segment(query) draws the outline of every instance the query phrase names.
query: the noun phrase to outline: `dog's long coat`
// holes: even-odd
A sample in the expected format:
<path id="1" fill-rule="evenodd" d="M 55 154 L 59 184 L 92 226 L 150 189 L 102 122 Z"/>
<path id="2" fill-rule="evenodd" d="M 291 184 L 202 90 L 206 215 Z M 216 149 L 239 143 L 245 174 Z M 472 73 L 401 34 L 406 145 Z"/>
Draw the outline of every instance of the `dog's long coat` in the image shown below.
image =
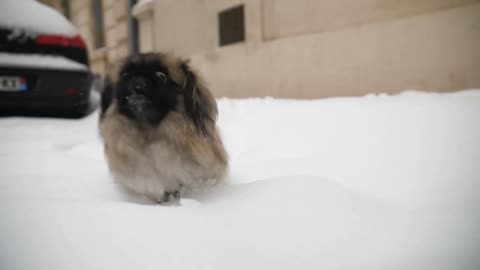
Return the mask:
<path id="1" fill-rule="evenodd" d="M 102 100 L 103 111 L 100 121 L 100 133 L 105 142 L 105 152 L 108 165 L 113 176 L 118 182 L 128 189 L 137 193 L 143 194 L 159 202 L 168 200 L 169 194 L 176 194 L 182 186 L 190 186 L 199 184 L 209 179 L 221 180 L 226 174 L 228 165 L 227 156 L 216 126 L 216 117 L 217 111 L 215 99 L 194 73 L 181 61 L 174 61 L 168 56 L 160 54 L 148 54 L 129 59 L 125 63 L 122 72 L 130 68 L 141 67 L 143 71 L 154 63 L 152 72 L 157 72 L 159 66 L 165 67 L 162 71 L 181 91 L 176 97 L 173 109 L 169 110 L 164 114 L 155 113 L 156 108 L 152 105 L 147 94 L 145 103 L 148 108 L 142 108 L 138 111 L 153 110 L 151 115 L 161 115 L 159 122 L 154 116 L 144 121 L 134 116 L 123 113 L 119 106 L 125 93 L 121 94 L 121 88 L 118 84 L 114 86 L 111 101 L 107 102 Z M 153 87 L 148 91 L 174 91 L 166 86 L 157 89 Z M 144 106 L 127 104 L 126 106 Z M 135 95 L 128 92 L 126 96 Z M 160 99 L 157 104 L 162 104 Z"/>

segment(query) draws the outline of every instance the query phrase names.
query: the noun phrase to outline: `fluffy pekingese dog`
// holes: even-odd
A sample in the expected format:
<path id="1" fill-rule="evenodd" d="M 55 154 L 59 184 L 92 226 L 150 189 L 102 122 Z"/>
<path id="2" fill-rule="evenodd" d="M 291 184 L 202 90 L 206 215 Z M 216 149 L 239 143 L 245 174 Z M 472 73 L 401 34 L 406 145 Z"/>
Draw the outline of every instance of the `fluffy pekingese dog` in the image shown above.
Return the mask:
<path id="1" fill-rule="evenodd" d="M 107 162 L 114 179 L 129 190 L 149 197 L 158 202 L 165 202 L 173 197 L 178 198 L 180 188 L 194 186 L 211 179 L 220 180 L 226 175 L 228 164 L 227 155 L 216 127 L 217 107 L 214 97 L 199 77 L 189 66 L 187 62 L 167 54 L 149 53 L 135 55 L 127 58 L 121 67 L 116 79 L 106 83 L 101 102 L 100 133 L 105 143 L 105 151 Z"/>

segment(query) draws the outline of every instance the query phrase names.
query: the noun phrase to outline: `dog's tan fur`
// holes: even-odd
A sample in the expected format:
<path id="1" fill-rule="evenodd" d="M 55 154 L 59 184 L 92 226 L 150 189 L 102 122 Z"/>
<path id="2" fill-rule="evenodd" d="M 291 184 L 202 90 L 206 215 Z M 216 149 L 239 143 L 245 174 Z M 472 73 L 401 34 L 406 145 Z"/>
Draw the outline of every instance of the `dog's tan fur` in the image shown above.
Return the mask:
<path id="1" fill-rule="evenodd" d="M 171 111 L 159 125 L 155 127 L 140 126 L 134 121 L 118 113 L 116 101 L 112 103 L 100 121 L 100 133 L 105 142 L 105 151 L 107 162 L 114 179 L 131 191 L 145 195 L 159 202 L 167 200 L 166 193 L 172 193 L 177 191 L 182 187 L 191 187 L 210 179 L 220 180 L 227 174 L 228 158 L 215 123 L 217 115 L 216 101 L 203 82 L 199 81 L 195 98 L 199 98 L 198 104 L 205 107 L 211 117 L 205 120 L 206 134 L 199 133 L 192 121 L 185 114 L 181 95 L 177 101 L 178 106 L 175 111 Z M 165 62 L 176 83 L 182 84 L 185 77 L 180 68 L 180 62 L 170 59 Z"/>

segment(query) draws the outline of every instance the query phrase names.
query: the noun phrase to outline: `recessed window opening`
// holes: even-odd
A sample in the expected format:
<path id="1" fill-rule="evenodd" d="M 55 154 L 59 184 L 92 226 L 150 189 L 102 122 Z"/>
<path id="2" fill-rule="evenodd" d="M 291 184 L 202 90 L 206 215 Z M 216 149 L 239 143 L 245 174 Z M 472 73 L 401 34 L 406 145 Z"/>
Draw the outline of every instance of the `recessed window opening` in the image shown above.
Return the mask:
<path id="1" fill-rule="evenodd" d="M 219 45 L 223 46 L 245 41 L 245 27 L 244 8 L 244 4 L 239 6 L 233 7 L 226 10 L 220 12 L 218 16 L 219 30 Z"/>

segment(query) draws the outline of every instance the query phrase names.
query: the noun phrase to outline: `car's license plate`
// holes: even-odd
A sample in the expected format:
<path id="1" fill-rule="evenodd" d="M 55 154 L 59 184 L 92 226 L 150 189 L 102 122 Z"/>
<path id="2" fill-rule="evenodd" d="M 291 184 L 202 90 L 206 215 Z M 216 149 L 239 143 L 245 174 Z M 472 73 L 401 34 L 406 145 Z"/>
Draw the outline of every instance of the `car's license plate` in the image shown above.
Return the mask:
<path id="1" fill-rule="evenodd" d="M 0 76 L 0 91 L 13 92 L 17 92 L 26 91 L 28 88 L 27 84 L 27 80 L 25 77 L 15 76 Z"/>

